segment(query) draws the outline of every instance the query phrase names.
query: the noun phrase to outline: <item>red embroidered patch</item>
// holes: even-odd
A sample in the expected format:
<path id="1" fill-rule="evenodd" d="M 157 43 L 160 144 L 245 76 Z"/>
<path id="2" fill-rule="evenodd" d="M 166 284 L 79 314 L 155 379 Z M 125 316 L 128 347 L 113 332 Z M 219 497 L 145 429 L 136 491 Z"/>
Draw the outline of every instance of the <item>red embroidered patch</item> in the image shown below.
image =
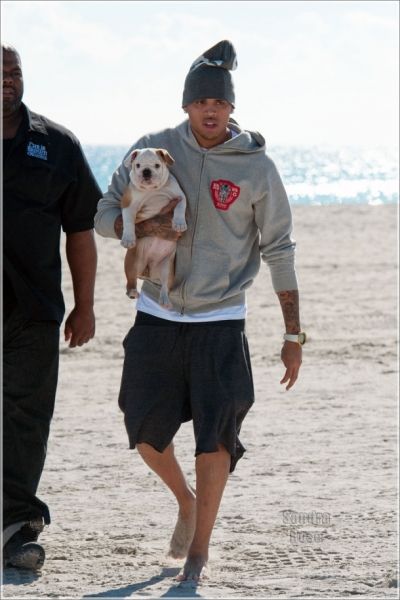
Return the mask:
<path id="1" fill-rule="evenodd" d="M 214 204 L 217 209 L 222 210 L 228 210 L 230 206 L 238 197 L 240 193 L 240 188 L 231 182 L 226 180 L 219 180 L 211 182 L 211 193 Z"/>

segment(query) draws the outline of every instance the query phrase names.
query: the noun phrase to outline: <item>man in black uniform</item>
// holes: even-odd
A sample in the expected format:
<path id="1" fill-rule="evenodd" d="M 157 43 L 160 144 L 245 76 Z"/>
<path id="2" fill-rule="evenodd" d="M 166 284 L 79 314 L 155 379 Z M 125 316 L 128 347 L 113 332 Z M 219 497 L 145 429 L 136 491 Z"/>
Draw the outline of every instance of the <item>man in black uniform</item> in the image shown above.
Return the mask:
<path id="1" fill-rule="evenodd" d="M 6 566 L 36 569 L 43 565 L 45 554 L 37 539 L 45 524 L 50 523 L 49 508 L 36 495 L 45 459 L 50 422 L 52 417 L 58 377 L 59 331 L 65 310 L 61 288 L 60 229 L 66 233 L 66 253 L 73 283 L 75 305 L 66 320 L 64 335 L 70 347 L 82 346 L 95 335 L 95 321 L 93 306 L 97 256 L 93 230 L 93 219 L 98 201 L 102 194 L 91 171 L 78 141 L 72 133 L 44 117 L 32 112 L 22 103 L 23 81 L 20 57 L 14 48 L 3 45 L 3 199 L 4 203 L 3 344 L 3 501 L 3 559 Z"/>

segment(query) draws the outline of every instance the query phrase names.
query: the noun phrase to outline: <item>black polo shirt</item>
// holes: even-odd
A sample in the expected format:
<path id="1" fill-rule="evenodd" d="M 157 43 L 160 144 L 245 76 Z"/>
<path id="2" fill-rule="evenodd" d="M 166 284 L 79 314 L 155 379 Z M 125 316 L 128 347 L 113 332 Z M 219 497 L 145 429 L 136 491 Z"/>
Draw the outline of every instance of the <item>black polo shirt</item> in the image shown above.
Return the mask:
<path id="1" fill-rule="evenodd" d="M 61 272 L 60 239 L 61 229 L 67 234 L 93 229 L 95 212 L 102 193 L 88 164 L 78 140 L 70 131 L 46 118 L 30 111 L 22 104 L 23 119 L 14 140 L 4 140 L 3 151 L 3 303 L 5 317 L 17 303 L 27 317 L 34 320 L 55 320 L 62 323 L 65 309 L 61 287 Z"/>

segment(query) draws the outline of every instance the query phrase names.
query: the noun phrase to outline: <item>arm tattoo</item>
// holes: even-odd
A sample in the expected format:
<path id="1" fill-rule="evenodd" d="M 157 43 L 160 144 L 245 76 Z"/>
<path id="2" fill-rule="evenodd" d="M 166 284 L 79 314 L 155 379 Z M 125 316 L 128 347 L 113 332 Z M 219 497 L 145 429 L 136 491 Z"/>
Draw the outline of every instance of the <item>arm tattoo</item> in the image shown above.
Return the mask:
<path id="1" fill-rule="evenodd" d="M 138 238 L 150 236 L 158 237 L 165 240 L 176 241 L 183 235 L 172 228 L 172 213 L 161 213 L 151 218 L 136 224 L 135 226 L 136 234 Z"/>
<path id="2" fill-rule="evenodd" d="M 300 326 L 299 307 L 299 294 L 297 290 L 292 290 L 288 291 L 282 291 L 277 294 L 279 299 L 285 324 L 286 329 L 286 333 L 293 334 L 298 334 L 301 330 Z"/>
<path id="3" fill-rule="evenodd" d="M 155 215 L 155 216 L 147 220 L 140 223 L 136 224 L 136 229 L 138 237 L 152 236 L 156 236 L 160 234 L 160 226 L 167 222 L 167 219 L 161 215 Z"/>
<path id="4" fill-rule="evenodd" d="M 137 238 L 141 238 L 149 236 L 155 236 L 163 239 L 175 241 L 182 235 L 173 230 L 172 225 L 172 218 L 171 214 L 158 214 L 151 218 L 136 224 L 135 229 Z M 115 221 L 114 225 L 114 229 L 118 238 L 122 239 L 123 225 L 122 216 L 118 216 Z"/>

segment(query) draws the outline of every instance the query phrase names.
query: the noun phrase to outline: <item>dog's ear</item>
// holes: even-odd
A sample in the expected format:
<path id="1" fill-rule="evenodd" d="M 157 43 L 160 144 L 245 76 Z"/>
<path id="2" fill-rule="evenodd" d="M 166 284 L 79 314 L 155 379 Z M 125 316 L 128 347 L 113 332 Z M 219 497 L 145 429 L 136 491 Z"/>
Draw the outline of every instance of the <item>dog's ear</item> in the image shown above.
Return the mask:
<path id="1" fill-rule="evenodd" d="M 131 154 L 127 156 L 123 162 L 124 166 L 130 169 L 133 161 L 134 161 L 139 152 L 139 150 L 134 150 Z"/>
<path id="2" fill-rule="evenodd" d="M 166 162 L 167 165 L 170 165 L 174 164 L 175 161 L 174 160 L 167 150 L 163 149 L 157 149 L 156 152 L 159 157 Z"/>

